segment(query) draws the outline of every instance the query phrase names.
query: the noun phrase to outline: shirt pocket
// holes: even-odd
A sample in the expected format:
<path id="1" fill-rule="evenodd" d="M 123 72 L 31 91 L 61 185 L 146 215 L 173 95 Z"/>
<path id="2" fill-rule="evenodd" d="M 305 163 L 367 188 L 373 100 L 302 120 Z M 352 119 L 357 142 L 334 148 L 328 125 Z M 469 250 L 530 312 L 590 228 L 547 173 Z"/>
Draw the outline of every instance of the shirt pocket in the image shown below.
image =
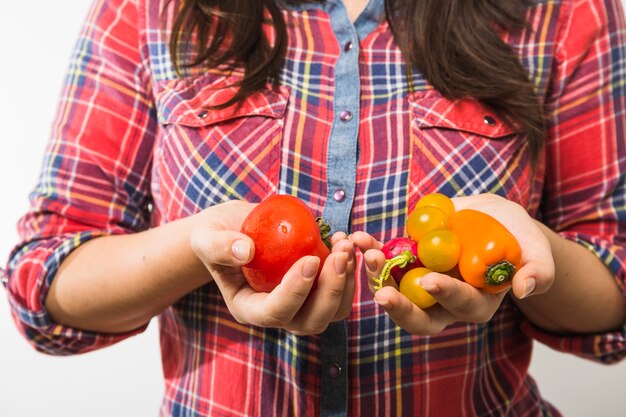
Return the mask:
<path id="1" fill-rule="evenodd" d="M 525 138 L 487 107 L 472 98 L 456 99 L 448 99 L 435 90 L 413 93 L 408 96 L 411 118 L 411 153 L 412 161 L 410 171 L 409 203 L 412 208 L 421 196 L 434 192 L 440 192 L 449 196 L 468 195 L 483 193 L 495 193 L 524 205 L 529 200 L 531 171 L 530 156 Z"/>
<path id="2" fill-rule="evenodd" d="M 236 88 L 227 86 L 233 84 L 233 80 L 207 76 L 193 82 L 177 81 L 167 84 L 157 98 L 157 108 L 161 131 L 153 173 L 158 179 L 159 188 L 156 192 L 162 201 L 162 214 L 170 220 L 184 216 L 215 204 L 234 199 L 241 199 L 258 202 L 277 189 L 280 172 L 280 153 L 284 124 L 284 118 L 291 91 L 286 87 L 273 88 L 270 84 L 263 90 L 250 95 L 240 103 L 221 109 L 210 108 L 226 101 L 236 92 Z"/>

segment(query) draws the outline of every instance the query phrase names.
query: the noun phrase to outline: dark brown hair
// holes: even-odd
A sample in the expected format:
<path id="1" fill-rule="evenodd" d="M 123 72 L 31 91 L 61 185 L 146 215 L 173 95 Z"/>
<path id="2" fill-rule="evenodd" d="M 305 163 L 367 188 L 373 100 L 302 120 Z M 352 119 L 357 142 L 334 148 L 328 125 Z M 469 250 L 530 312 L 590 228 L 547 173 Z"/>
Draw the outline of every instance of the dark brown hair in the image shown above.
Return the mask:
<path id="1" fill-rule="evenodd" d="M 525 12 L 533 0 L 385 0 L 387 17 L 397 42 L 402 50 L 409 69 L 414 68 L 422 72 L 427 80 L 447 98 L 474 97 L 526 135 L 531 153 L 535 158 L 543 144 L 544 119 L 540 101 L 519 58 L 498 33 L 503 30 L 520 30 L 526 27 Z M 281 67 L 284 61 L 287 42 L 287 31 L 279 5 L 280 1 L 293 4 L 305 3 L 305 0 L 184 0 L 174 23 L 170 46 L 176 70 L 181 74 L 192 68 L 243 68 L 243 75 L 238 92 L 231 100 L 215 107 L 225 107 L 236 103 L 250 93 L 265 88 L 268 81 L 278 85 Z M 275 40 L 270 42 L 262 28 L 267 22 L 273 26 Z"/>

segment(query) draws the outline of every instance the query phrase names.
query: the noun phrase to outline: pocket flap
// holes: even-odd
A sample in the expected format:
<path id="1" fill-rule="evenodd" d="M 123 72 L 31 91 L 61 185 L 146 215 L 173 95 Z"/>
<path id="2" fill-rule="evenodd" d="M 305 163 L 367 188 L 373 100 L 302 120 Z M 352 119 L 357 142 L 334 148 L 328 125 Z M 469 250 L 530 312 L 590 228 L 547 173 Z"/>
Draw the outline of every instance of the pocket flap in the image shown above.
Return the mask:
<path id="1" fill-rule="evenodd" d="M 416 92 L 409 95 L 408 99 L 421 129 L 434 128 L 444 128 L 468 132 L 494 139 L 514 134 L 516 130 L 485 106 L 473 98 L 453 99 L 444 98 L 439 92 L 433 90 L 422 92 Z"/>
<path id="2" fill-rule="evenodd" d="M 159 119 L 162 124 L 178 124 L 193 127 L 206 126 L 241 117 L 254 116 L 261 116 L 273 118 L 283 118 L 289 99 L 290 91 L 289 87 L 281 86 L 275 88 L 269 84 L 264 90 L 253 93 L 237 104 L 221 109 L 210 109 L 210 107 L 226 102 L 233 97 L 239 87 L 233 86 L 233 78 L 223 78 L 203 77 L 194 81 L 182 80 L 174 80 L 167 83 L 157 98 Z"/>

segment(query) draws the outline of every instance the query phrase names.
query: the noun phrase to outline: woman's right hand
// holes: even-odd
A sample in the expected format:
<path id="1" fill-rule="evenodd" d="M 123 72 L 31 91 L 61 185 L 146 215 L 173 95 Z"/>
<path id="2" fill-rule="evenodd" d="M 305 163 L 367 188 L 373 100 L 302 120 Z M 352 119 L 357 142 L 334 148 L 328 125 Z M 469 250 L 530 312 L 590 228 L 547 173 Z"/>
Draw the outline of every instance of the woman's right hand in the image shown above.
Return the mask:
<path id="1" fill-rule="evenodd" d="M 251 261 L 254 255 L 254 242 L 247 236 L 239 232 L 243 221 L 255 205 L 240 201 L 231 201 L 208 209 L 199 215 L 205 218 L 201 225 L 195 228 L 191 240 L 192 248 L 218 286 L 233 317 L 240 323 L 266 327 L 281 328 L 298 335 L 318 334 L 324 331 L 331 322 L 343 319 L 350 313 L 355 289 L 354 273 L 355 269 L 355 249 L 344 233 L 338 232 L 331 237 L 332 251 L 322 266 L 319 259 L 314 256 L 303 257 L 292 266 L 283 278 L 281 283 L 270 293 L 257 292 L 250 287 L 242 274 L 241 266 Z M 316 288 L 311 290 L 318 268 L 322 268 Z"/>

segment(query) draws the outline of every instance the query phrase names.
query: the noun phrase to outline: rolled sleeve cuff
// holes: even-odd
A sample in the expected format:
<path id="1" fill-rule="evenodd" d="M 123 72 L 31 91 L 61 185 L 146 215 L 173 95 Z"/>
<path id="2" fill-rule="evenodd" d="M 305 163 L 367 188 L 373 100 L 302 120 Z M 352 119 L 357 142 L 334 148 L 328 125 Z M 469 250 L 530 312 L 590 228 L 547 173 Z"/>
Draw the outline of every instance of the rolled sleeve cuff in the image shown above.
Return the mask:
<path id="1" fill-rule="evenodd" d="M 522 331 L 539 342 L 559 352 L 570 353 L 583 358 L 596 362 L 607 364 L 617 363 L 626 357 L 626 326 L 619 331 L 600 334 L 563 336 L 548 333 L 543 331 L 526 320 L 522 325 Z"/>
<path id="2" fill-rule="evenodd" d="M 9 294 L 9 301 L 17 328 L 36 350 L 44 353 L 54 355 L 69 355 L 85 353 L 115 344 L 123 340 L 143 332 L 147 328 L 148 323 L 130 332 L 111 334 L 90 332 L 54 323 L 45 309 L 35 312 L 29 310 L 20 305 Z"/>
<path id="3" fill-rule="evenodd" d="M 107 233 L 99 232 L 82 232 L 60 238 L 31 242 L 17 249 L 13 253 L 7 270 L 8 280 L 6 285 L 8 290 L 8 299 L 16 325 L 20 331 L 37 350 L 48 354 L 65 355 L 83 353 L 108 346 L 144 331 L 148 324 L 132 331 L 116 334 L 96 333 L 61 325 L 54 322 L 45 307 L 44 302 L 60 264 L 72 251 L 82 244 L 94 238 L 106 235 Z"/>
<path id="4" fill-rule="evenodd" d="M 587 248 L 592 252 L 609 268 L 616 278 L 620 287 L 623 291 L 626 275 L 626 247 L 616 244 L 601 238 L 573 232 L 561 232 L 560 235 L 565 238 L 576 242 Z"/>
<path id="5" fill-rule="evenodd" d="M 575 335 L 562 336 L 545 332 L 529 322 L 525 322 L 521 327 L 524 332 L 538 341 L 558 351 L 569 353 L 597 362 L 608 364 L 616 363 L 626 357 L 626 322 L 620 330 L 599 334 Z M 616 245 L 604 240 L 582 234 L 570 232 L 563 232 L 559 234 L 565 238 L 579 243 L 591 251 L 608 267 L 615 277 L 616 282 L 624 297 L 625 266 L 626 252 L 624 247 Z"/>

